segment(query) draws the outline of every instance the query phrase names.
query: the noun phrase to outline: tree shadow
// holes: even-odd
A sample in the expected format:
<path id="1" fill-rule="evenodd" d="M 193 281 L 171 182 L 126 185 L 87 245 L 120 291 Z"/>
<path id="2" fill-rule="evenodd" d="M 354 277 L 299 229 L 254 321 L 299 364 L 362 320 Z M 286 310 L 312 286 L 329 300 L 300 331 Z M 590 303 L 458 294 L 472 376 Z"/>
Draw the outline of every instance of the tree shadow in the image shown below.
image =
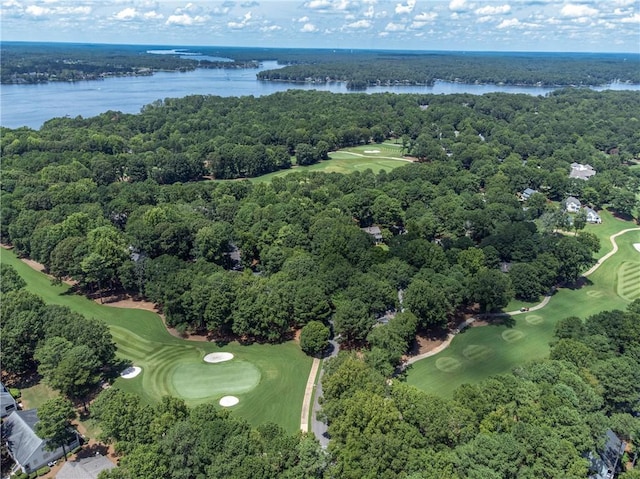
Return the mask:
<path id="1" fill-rule="evenodd" d="M 507 328 L 511 328 L 515 326 L 516 322 L 514 317 L 504 312 L 500 312 L 496 313 L 492 313 L 487 315 L 479 316 L 480 320 L 485 322 L 489 326 L 506 326 Z"/>

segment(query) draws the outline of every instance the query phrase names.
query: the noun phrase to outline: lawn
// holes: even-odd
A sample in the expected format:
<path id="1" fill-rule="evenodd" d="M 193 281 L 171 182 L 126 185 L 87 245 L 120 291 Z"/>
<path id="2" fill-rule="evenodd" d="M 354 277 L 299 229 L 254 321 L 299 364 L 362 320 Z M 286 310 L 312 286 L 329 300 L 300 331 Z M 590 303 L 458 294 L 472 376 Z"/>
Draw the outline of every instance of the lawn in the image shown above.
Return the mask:
<path id="1" fill-rule="evenodd" d="M 133 379 L 117 379 L 115 387 L 138 394 L 147 402 L 154 403 L 167 394 L 181 397 L 189 406 L 217 400 L 228 393 L 237 396 L 241 402 L 231 409 L 255 425 L 267 422 L 274 422 L 293 432 L 298 429 L 304 391 L 312 360 L 302 353 L 298 345 L 293 342 L 276 345 L 255 345 L 245 346 L 234 342 L 222 347 L 210 342 L 188 341 L 169 335 L 158 315 L 144 310 L 114 308 L 102 305 L 71 292 L 67 285 L 54 285 L 47 276 L 34 270 L 21 261 L 12 252 L 2 249 L 0 260 L 13 265 L 27 283 L 27 289 L 41 296 L 47 303 L 64 305 L 86 316 L 98 318 L 108 324 L 118 349 L 118 356 L 131 360 L 134 365 L 142 368 L 142 373 Z M 207 353 L 225 351 L 234 353 L 234 359 L 226 363 L 210 364 L 202 360 Z"/>
<path id="2" fill-rule="evenodd" d="M 617 237 L 619 251 L 590 276 L 583 287 L 575 290 L 561 289 L 551 299 L 550 303 L 543 309 L 513 316 L 514 325 L 510 327 L 498 324 L 467 329 L 454 339 L 449 348 L 436 355 L 414 363 L 408 371 L 408 383 L 428 392 L 450 397 L 461 384 L 478 382 L 490 376 L 505 373 L 524 361 L 549 356 L 549 343 L 553 337 L 554 327 L 558 320 L 572 315 L 584 318 L 601 311 L 626 308 L 630 298 L 640 297 L 640 287 L 636 286 L 640 281 L 635 280 L 635 272 L 640 269 L 640 253 L 633 247 L 633 243 L 640 243 L 640 231 L 633 231 Z M 594 225 L 593 229 L 603 226 L 597 234 L 610 234 L 635 226 L 631 223 L 619 221 L 606 214 L 601 225 Z M 603 255 L 612 248 L 608 238 L 603 243 Z M 627 299 L 619 296 L 622 291 Z"/>
<path id="3" fill-rule="evenodd" d="M 395 168 L 405 165 L 409 162 L 401 157 L 401 146 L 389 143 L 375 144 L 344 149 L 329 153 L 330 160 L 323 161 L 309 166 L 295 166 L 291 169 L 276 171 L 250 180 L 254 182 L 269 182 L 275 177 L 282 177 L 294 172 L 311 171 L 334 172 L 347 174 L 357 171 L 363 171 L 369 168 L 376 173 L 382 170 L 389 171 Z"/>

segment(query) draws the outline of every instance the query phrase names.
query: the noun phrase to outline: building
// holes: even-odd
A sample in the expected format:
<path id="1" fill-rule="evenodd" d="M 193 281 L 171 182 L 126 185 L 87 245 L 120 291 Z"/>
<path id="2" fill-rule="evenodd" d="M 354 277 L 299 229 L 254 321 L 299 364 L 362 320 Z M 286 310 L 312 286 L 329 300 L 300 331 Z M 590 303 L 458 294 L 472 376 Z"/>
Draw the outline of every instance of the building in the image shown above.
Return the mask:
<path id="1" fill-rule="evenodd" d="M 574 162 L 571 165 L 571 170 L 569 176 L 571 178 L 575 178 L 585 180 L 596 174 L 596 170 L 592 166 L 587 164 L 585 165 Z"/>
<path id="2" fill-rule="evenodd" d="M 383 242 L 383 238 L 382 233 L 379 227 L 377 226 L 369 226 L 371 227 L 362 228 L 362 230 L 372 236 L 376 244 L 379 244 Z"/>
<path id="3" fill-rule="evenodd" d="M 98 454 L 94 456 L 84 458 L 73 461 L 66 462 L 56 475 L 56 479 L 96 479 L 101 471 L 111 469 L 117 466 L 104 456 Z"/>
<path id="4" fill-rule="evenodd" d="M 9 391 L 1 381 L 0 383 L 0 417 L 4 418 L 5 417 L 18 409 L 17 403 Z"/>
<path id="5" fill-rule="evenodd" d="M 521 196 L 522 200 L 526 201 L 526 200 L 530 199 L 530 197 L 538 191 L 531 188 L 527 188 L 522 192 Z"/>
<path id="6" fill-rule="evenodd" d="M 597 212 L 591 208 L 587 207 L 584 208 L 584 209 L 586 213 L 586 220 L 588 223 L 599 224 L 602 222 L 601 218 Z"/>
<path id="7" fill-rule="evenodd" d="M 590 461 L 590 472 L 589 479 L 611 479 L 615 476 L 620 464 L 620 459 L 624 452 L 626 446 L 625 442 L 620 440 L 612 430 L 608 429 L 606 433 L 604 449 L 597 454 L 590 453 L 588 457 Z"/>
<path id="8" fill-rule="evenodd" d="M 4 421 L 2 425 L 3 435 L 6 439 L 8 452 L 21 470 L 29 474 L 48 464 L 48 463 L 56 460 L 64 455 L 64 450 L 68 452 L 80 445 L 78 435 L 74 433 L 74 439 L 67 444 L 64 449 L 60 447 L 53 451 L 50 451 L 45 448 L 47 442 L 36 435 L 35 430 L 35 426 L 38 421 L 37 413 L 36 409 L 21 411 L 15 411 L 8 416 Z"/>
<path id="9" fill-rule="evenodd" d="M 564 210 L 567 212 L 572 213 L 576 213 L 580 210 L 581 206 L 581 201 L 576 198 L 572 196 L 569 196 L 564 202 Z"/>

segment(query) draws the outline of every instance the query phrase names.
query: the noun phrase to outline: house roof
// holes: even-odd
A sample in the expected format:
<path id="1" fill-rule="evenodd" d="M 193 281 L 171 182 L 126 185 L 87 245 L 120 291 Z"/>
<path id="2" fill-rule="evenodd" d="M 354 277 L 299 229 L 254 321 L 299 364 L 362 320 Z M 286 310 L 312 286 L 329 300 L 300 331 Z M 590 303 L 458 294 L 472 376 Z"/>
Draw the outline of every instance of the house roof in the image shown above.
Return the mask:
<path id="1" fill-rule="evenodd" d="M 102 470 L 111 469 L 117 466 L 104 456 L 99 455 L 89 457 L 67 462 L 64 465 L 56 475 L 56 479 L 96 479 Z"/>
<path id="2" fill-rule="evenodd" d="M 580 200 L 572 196 L 570 196 L 565 200 L 565 204 L 573 203 L 578 205 L 579 207 L 581 204 Z"/>
<path id="3" fill-rule="evenodd" d="M 584 209 L 585 210 L 587 214 L 591 214 L 599 217 L 598 213 L 594 210 L 592 208 L 588 207 L 585 206 Z"/>
<path id="4" fill-rule="evenodd" d="M 377 226 L 372 226 L 368 227 L 362 228 L 362 230 L 369 234 L 374 235 L 380 235 L 381 233 L 381 231 L 379 227 Z"/>
<path id="5" fill-rule="evenodd" d="M 36 435 L 34 431 L 35 425 L 38 421 L 37 413 L 36 409 L 22 411 L 15 411 L 7 417 L 3 425 L 4 433 L 6 435 L 8 448 L 12 456 L 17 463 L 21 465 L 28 463 L 29 459 L 32 455 L 41 445 L 43 440 Z"/>
<path id="6" fill-rule="evenodd" d="M 592 176 L 596 174 L 596 172 L 590 164 L 583 165 L 575 162 L 571 164 L 571 171 L 569 175 L 572 178 L 587 179 Z"/>

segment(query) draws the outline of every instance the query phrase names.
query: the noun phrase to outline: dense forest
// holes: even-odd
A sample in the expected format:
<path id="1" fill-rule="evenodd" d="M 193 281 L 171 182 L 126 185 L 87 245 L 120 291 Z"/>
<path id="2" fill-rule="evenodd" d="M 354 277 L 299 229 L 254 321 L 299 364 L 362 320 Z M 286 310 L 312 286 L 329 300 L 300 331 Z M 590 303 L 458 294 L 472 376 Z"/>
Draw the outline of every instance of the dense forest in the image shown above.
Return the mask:
<path id="1" fill-rule="evenodd" d="M 640 93 L 563 89 L 543 98 L 524 95 L 340 95 L 318 92 L 292 91 L 259 98 L 187 97 L 156 102 L 134 116 L 111 111 L 93 118 L 50 119 L 40 130 L 1 128 L 2 181 L 0 239 L 18 254 L 39 261 L 56 279 L 74 278 L 79 292 L 97 296 L 126 291 L 159 304 L 170 326 L 229 340 L 279 342 L 290 338 L 295 330 L 319 323 L 325 338 L 329 324 L 347 350 L 326 364 L 323 407 L 332 440 L 327 451 L 306 435 L 292 436 L 273 424 L 252 429 L 246 422 L 207 405 L 190 409 L 174 398 L 152 406 L 114 388 L 102 394 L 90 408 L 106 441 L 113 442 L 122 454 L 121 467 L 105 474 L 107 478 L 185 477 L 494 478 L 584 478 L 589 467 L 584 455 L 599 448 L 607 426 L 626 438 L 639 437 L 640 305 L 559 323 L 550 359 L 526 364 L 509 374 L 460 388 L 451 399 L 430 396 L 407 385 L 395 374 L 418 329 L 444 329 L 459 313 L 500 311 L 512 298 L 535 299 L 557 285 L 573 285 L 601 247 L 596 236 L 584 231 L 585 222 L 566 213 L 560 204 L 571 194 L 595 209 L 607 208 L 626 218 L 637 212 L 640 175 L 628 166 L 640 156 Z M 59 307 L 48 307 L 25 289 L 13 270 L 2 266 L 2 330 L 4 375 L 40 374 L 53 388 L 79 401 L 117 366 L 108 329 Z M 393 141 L 414 161 L 389 172 L 368 170 L 348 175 L 295 171 L 295 166 L 328 160 L 330 152 L 341 147 Z M 267 183 L 253 183 L 245 178 L 288 167 L 292 173 Z M 569 177 L 572 162 L 592 165 L 597 174 L 587 180 Z M 84 359 L 83 377 L 70 376 L 68 365 Z M 382 245 L 362 228 L 374 225 L 381 228 Z M 384 326 L 376 325 L 385 312 L 403 310 Z M 537 191 L 526 199 L 521 194 L 527 187 Z"/>
<path id="2" fill-rule="evenodd" d="M 188 71 L 197 68 L 255 68 L 261 61 L 276 60 L 285 67 L 258 73 L 259 80 L 325 83 L 336 81 L 346 82 L 348 88 L 356 90 L 377 85 L 431 85 L 437 80 L 471 83 L 548 86 L 595 86 L 617 82 L 640 83 L 640 56 L 632 54 L 580 54 L 456 52 L 407 52 L 367 50 L 205 47 L 185 47 L 178 49 L 185 54 L 153 54 L 148 51 L 158 51 L 159 46 L 145 46 L 3 42 L 0 46 L 1 70 L 0 83 L 39 83 L 51 81 L 95 80 L 109 76 L 150 75 L 155 71 Z M 198 54 L 197 60 L 188 56 Z"/>
<path id="3" fill-rule="evenodd" d="M 254 68 L 259 64 L 251 60 L 218 61 L 205 59 L 198 60 L 179 55 L 147 53 L 147 49 L 157 49 L 158 47 L 150 47 L 115 45 L 3 42 L 0 48 L 1 63 L 0 84 L 24 84 L 45 83 L 51 81 L 66 81 L 97 80 L 112 76 L 150 75 L 157 71 L 189 71 L 198 68 Z"/>
<path id="4" fill-rule="evenodd" d="M 455 312 L 478 303 L 482 311 L 498 310 L 512 298 L 534 299 L 554 285 L 574 282 L 600 246 L 593 235 L 583 232 L 574 237 L 554 234 L 557 228 L 570 228 L 570 218 L 558 204 L 571 194 L 597 209 L 608 205 L 624 216 L 633 213 L 640 179 L 626 164 L 640 153 L 640 131 L 633 113 L 640 110 L 638 93 L 564 90 L 545 98 L 522 95 L 342 95 L 295 91 L 259 98 L 224 98 L 195 96 L 152 104 L 137 116 L 110 112 L 91 119 L 53 119 L 39 129 L 2 130 L 2 241 L 13 245 L 17 253 L 38 260 L 57 278 L 73 277 L 86 292 L 129 290 L 161 305 L 169 324 L 180 329 L 277 342 L 287 338 L 292 329 L 333 316 L 337 333 L 353 344 L 389 343 L 368 335 L 377 317 L 398 307 L 398 290 L 406 291 L 405 301 L 416 320 L 408 319 L 400 338 L 410 338 L 417 327 L 443 327 Z M 268 183 L 202 181 L 203 174 L 234 178 L 290 165 L 290 154 L 312 153 L 310 161 L 322 161 L 328 151 L 339 147 L 395 138 L 418 162 L 379 175 L 369 171 L 352 175 L 295 173 Z M 379 370 L 390 373 L 407 342 L 379 352 Z M 588 181 L 569 178 L 570 162 L 590 163 L 599 173 Z M 360 228 L 379 225 L 389 249 L 372 248 L 373 239 Z M 524 206 L 518 196 L 526 187 L 538 190 Z M 499 271 L 504 263 L 511 265 L 508 276 Z M 241 266 L 233 258 L 234 250 L 241 255 Z M 576 221 L 573 226 L 578 231 L 585 223 Z"/>
<path id="5" fill-rule="evenodd" d="M 480 83 L 541 86 L 589 86 L 606 84 L 616 81 L 640 83 L 640 58 L 631 54 L 631 59 L 621 55 L 606 55 L 528 54 L 452 53 L 445 54 L 430 53 L 418 54 L 382 54 L 373 58 L 361 58 L 357 54 L 350 57 L 293 65 L 278 69 L 259 72 L 258 79 L 266 80 L 324 83 L 336 81 L 347 82 L 347 87 L 355 90 L 380 85 L 432 85 L 437 80 L 467 83 Z"/>

